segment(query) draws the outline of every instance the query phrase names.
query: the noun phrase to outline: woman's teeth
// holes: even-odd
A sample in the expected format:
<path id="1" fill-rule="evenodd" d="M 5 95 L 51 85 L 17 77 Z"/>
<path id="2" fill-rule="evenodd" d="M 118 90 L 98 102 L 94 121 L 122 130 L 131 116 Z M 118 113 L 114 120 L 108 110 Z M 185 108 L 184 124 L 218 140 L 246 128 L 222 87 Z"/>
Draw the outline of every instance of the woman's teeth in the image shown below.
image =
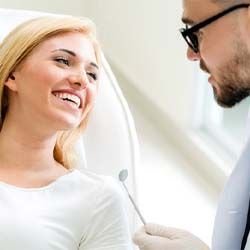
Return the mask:
<path id="1" fill-rule="evenodd" d="M 79 108 L 80 106 L 81 101 L 80 101 L 79 97 L 76 96 L 68 93 L 53 93 L 53 95 L 60 99 L 64 100 L 65 101 L 69 101 L 69 102 L 74 104 L 75 105 Z"/>

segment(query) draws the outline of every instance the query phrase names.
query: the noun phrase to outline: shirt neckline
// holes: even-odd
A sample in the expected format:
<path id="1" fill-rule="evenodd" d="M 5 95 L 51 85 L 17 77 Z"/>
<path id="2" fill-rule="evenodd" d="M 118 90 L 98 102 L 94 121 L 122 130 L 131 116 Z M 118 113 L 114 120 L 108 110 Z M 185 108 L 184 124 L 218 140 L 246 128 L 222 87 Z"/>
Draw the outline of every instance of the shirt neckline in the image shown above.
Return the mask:
<path id="1" fill-rule="evenodd" d="M 58 178 L 46 185 L 41 187 L 21 187 L 14 185 L 1 181 L 0 182 L 0 186 L 3 186 L 12 189 L 22 191 L 28 191 L 26 192 L 33 191 L 42 191 L 48 189 L 52 187 L 58 183 L 74 174 L 74 173 L 78 171 L 75 168 L 74 170 L 70 170 L 70 171 L 63 175 L 58 177 Z"/>

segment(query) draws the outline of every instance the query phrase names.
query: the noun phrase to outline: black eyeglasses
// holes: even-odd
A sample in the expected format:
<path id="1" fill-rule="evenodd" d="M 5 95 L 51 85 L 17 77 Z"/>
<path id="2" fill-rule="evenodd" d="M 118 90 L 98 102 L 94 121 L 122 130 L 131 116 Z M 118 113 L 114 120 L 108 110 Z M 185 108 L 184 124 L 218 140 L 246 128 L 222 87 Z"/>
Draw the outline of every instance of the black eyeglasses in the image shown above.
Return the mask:
<path id="1" fill-rule="evenodd" d="M 187 24 L 186 27 L 181 29 L 180 28 L 180 32 L 191 49 L 196 53 L 200 52 L 199 51 L 199 42 L 198 37 L 196 33 L 198 30 L 204 27 L 220 18 L 233 11 L 240 8 L 248 8 L 250 5 L 250 4 L 240 4 L 229 8 L 220 13 L 216 14 L 216 15 L 209 18 L 197 24 L 190 28 L 188 28 Z"/>

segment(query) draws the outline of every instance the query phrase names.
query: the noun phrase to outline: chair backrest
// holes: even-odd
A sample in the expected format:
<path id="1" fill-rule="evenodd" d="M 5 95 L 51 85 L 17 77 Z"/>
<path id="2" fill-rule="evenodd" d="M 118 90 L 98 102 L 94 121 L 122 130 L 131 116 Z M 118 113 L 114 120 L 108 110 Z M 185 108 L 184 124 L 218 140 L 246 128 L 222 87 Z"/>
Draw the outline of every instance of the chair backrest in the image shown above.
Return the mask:
<path id="1" fill-rule="evenodd" d="M 120 170 L 126 168 L 129 172 L 129 177 L 127 182 L 128 188 L 136 199 L 135 170 L 139 160 L 139 154 L 137 138 L 133 120 L 127 104 L 108 63 L 102 54 L 102 65 L 100 77 L 100 85 L 96 105 L 92 113 L 86 130 L 83 135 L 78 141 L 76 147 L 80 160 L 79 169 L 86 167 L 97 174 L 111 175 L 117 178 Z M 6 9 L 0 9 L 0 41 L 15 27 L 20 23 L 28 19 L 44 15 L 53 15 L 55 14 L 33 11 Z M 129 214 L 131 231 L 134 232 L 136 221 L 136 215 L 129 204 Z"/>

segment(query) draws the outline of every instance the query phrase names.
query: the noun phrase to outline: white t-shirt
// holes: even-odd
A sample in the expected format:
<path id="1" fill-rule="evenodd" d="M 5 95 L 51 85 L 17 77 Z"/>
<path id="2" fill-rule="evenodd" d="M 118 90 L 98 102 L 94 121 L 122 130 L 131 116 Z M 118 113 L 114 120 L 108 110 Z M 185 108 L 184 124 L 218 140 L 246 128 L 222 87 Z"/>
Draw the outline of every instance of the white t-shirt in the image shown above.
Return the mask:
<path id="1" fill-rule="evenodd" d="M 55 181 L 44 187 L 38 188 L 22 188 L 0 182 L 0 250 L 100 250 L 131 250 L 132 248 L 126 213 L 124 206 L 124 195 L 120 187 L 113 178 L 109 177 L 100 176 L 87 172 L 82 173 L 77 169 L 59 178 Z"/>

